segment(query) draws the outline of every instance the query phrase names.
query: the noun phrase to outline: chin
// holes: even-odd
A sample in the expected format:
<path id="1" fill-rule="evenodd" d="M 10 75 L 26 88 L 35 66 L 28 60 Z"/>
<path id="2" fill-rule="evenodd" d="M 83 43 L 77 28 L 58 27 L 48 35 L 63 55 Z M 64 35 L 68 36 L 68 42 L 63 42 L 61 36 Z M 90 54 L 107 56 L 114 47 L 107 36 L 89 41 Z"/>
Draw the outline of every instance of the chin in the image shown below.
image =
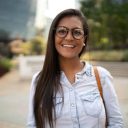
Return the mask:
<path id="1" fill-rule="evenodd" d="M 78 58 L 79 56 L 79 55 L 67 54 L 64 54 L 62 55 L 59 56 L 66 59 L 66 58 L 69 59 Z"/>

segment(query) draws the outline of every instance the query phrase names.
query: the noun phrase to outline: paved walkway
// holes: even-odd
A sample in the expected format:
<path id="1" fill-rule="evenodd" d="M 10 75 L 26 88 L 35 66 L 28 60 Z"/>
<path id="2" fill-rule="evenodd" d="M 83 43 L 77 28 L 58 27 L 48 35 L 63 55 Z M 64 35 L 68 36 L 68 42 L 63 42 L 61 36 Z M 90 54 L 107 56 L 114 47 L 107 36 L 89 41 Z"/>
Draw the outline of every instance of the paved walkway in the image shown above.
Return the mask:
<path id="1" fill-rule="evenodd" d="M 17 70 L 14 70 L 12 71 L 0 79 L 0 128 L 25 128 L 26 121 L 28 108 L 28 99 L 30 84 L 30 80 L 26 81 L 20 80 L 19 74 Z M 119 101 L 121 108 L 122 113 L 124 117 L 125 124 L 125 128 L 128 128 L 128 77 L 123 77 L 115 76 L 114 82 L 115 84 L 115 88 L 117 92 L 118 98 L 119 96 Z"/>
<path id="2" fill-rule="evenodd" d="M 29 93 L 30 81 L 26 81 L 20 80 L 20 78 L 18 73 L 15 69 L 14 71 L 12 71 L 2 78 L 0 80 L 0 128 L 25 128 L 27 114 L 28 108 L 28 95 Z"/>

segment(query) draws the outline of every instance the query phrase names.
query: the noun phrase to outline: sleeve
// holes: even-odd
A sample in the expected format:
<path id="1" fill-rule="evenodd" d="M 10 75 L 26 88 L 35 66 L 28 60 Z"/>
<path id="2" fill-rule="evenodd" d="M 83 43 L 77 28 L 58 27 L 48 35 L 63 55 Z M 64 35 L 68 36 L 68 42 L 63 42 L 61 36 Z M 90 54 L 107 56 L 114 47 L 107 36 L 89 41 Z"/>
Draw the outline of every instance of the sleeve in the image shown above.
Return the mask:
<path id="1" fill-rule="evenodd" d="M 116 92 L 114 88 L 113 82 L 113 78 L 109 72 L 105 69 L 101 67 L 100 68 L 100 75 L 103 92 L 103 96 L 105 104 L 106 110 L 108 124 L 107 122 L 107 128 L 123 128 L 123 119 L 120 109 L 118 99 Z M 103 80 L 102 78 L 103 76 Z"/>
<path id="2" fill-rule="evenodd" d="M 27 128 L 36 128 L 34 115 L 33 108 L 33 100 L 35 92 L 35 82 L 37 75 L 36 73 L 32 78 L 30 90 L 29 99 L 28 112 L 27 124 Z"/>

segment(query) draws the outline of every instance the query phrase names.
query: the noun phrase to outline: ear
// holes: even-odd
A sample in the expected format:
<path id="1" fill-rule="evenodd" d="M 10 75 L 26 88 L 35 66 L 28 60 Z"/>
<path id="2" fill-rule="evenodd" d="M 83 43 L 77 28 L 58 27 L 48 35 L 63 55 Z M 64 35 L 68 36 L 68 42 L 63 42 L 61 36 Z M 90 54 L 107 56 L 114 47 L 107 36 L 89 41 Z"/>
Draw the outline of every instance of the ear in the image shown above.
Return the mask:
<path id="1" fill-rule="evenodd" d="M 84 42 L 85 46 L 84 44 L 85 47 L 87 43 L 87 36 L 84 36 Z"/>
<path id="2" fill-rule="evenodd" d="M 83 43 L 83 46 L 85 46 L 85 43 Z"/>

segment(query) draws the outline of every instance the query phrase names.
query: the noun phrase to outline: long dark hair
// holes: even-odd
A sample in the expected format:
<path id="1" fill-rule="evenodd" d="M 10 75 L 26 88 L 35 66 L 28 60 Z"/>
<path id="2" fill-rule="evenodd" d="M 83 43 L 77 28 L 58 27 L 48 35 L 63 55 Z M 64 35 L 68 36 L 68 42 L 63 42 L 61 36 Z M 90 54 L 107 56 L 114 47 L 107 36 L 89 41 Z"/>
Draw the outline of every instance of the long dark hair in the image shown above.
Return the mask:
<path id="1" fill-rule="evenodd" d="M 36 80 L 36 88 L 34 98 L 34 112 L 36 127 L 39 128 L 45 128 L 46 122 L 48 122 L 51 128 L 55 127 L 54 126 L 54 122 L 53 118 L 55 114 L 55 108 L 53 100 L 53 96 L 55 96 L 58 90 L 59 91 L 62 89 L 60 85 L 60 67 L 58 58 L 58 54 L 55 47 L 55 32 L 54 30 L 57 26 L 60 20 L 65 17 L 70 16 L 75 16 L 79 18 L 83 25 L 84 32 L 86 37 L 85 38 L 85 45 L 87 44 L 88 34 L 88 26 L 85 18 L 82 13 L 78 10 L 74 9 L 67 9 L 58 14 L 53 21 L 50 28 L 49 33 L 47 44 L 47 47 L 45 59 L 44 63 L 43 68 L 39 74 Z M 80 52 L 79 57 L 85 51 L 86 47 L 83 47 L 82 51 Z"/>

